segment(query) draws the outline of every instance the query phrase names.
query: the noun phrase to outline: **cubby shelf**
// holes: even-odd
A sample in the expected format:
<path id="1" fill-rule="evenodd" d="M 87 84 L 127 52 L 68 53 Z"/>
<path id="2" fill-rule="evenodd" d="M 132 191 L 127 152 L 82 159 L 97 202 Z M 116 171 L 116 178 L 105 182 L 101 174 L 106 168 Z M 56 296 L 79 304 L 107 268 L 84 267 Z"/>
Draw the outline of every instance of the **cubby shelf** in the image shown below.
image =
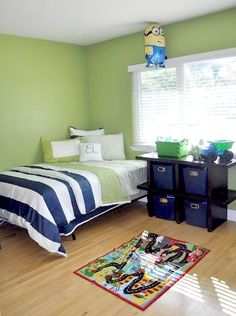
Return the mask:
<path id="1" fill-rule="evenodd" d="M 227 205 L 236 199 L 236 190 L 228 190 L 228 169 L 236 165 L 236 158 L 227 163 L 219 160 L 214 163 L 193 160 L 193 156 L 188 156 L 181 158 L 159 157 L 157 153 L 149 153 L 135 157 L 138 159 L 147 161 L 148 173 L 148 181 L 138 186 L 139 189 L 146 190 L 148 193 L 148 201 L 147 205 L 149 216 L 155 216 L 155 207 L 154 203 L 156 195 L 171 195 L 175 197 L 176 201 L 175 218 L 177 223 L 181 223 L 185 220 L 184 201 L 187 200 L 196 201 L 196 203 L 207 202 L 207 213 L 206 227 L 210 232 L 227 220 Z M 198 168 L 206 173 L 206 192 L 202 195 L 192 194 L 186 193 L 184 181 L 183 170 L 188 167 L 191 168 Z M 169 166 L 174 169 L 173 189 L 168 189 L 157 188 L 153 179 L 153 173 L 155 173 L 155 166 L 161 164 Z M 200 189 L 203 184 L 200 180 L 199 184 L 198 184 Z"/>
<path id="2" fill-rule="evenodd" d="M 148 183 L 149 182 L 145 182 L 145 183 L 138 185 L 138 189 L 149 191 L 162 195 L 168 194 L 172 194 L 180 198 L 198 200 L 204 200 L 224 206 L 226 206 L 232 202 L 236 199 L 236 190 L 227 190 L 222 197 L 221 195 L 213 192 L 212 196 L 211 197 L 196 195 L 192 195 L 179 192 L 172 190 L 162 190 L 155 188 L 151 187 Z"/>

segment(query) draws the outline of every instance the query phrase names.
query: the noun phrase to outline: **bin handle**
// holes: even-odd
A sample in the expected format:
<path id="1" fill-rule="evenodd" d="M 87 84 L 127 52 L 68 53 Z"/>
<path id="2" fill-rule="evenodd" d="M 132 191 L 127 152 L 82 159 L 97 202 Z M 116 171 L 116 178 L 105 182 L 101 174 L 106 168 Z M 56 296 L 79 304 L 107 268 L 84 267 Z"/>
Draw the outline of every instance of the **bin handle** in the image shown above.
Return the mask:
<path id="1" fill-rule="evenodd" d="M 195 203 L 191 203 L 190 206 L 191 208 L 196 210 L 200 208 L 200 206 L 199 205 Z"/>
<path id="2" fill-rule="evenodd" d="M 157 171 L 158 169 L 158 172 L 165 172 L 166 170 L 166 168 L 164 167 L 158 167 Z"/>
<path id="3" fill-rule="evenodd" d="M 191 176 L 198 176 L 198 171 L 192 170 L 191 169 L 189 173 L 190 175 Z"/>
<path id="4" fill-rule="evenodd" d="M 160 198 L 160 202 L 164 204 L 168 203 L 168 199 L 166 198 Z"/>

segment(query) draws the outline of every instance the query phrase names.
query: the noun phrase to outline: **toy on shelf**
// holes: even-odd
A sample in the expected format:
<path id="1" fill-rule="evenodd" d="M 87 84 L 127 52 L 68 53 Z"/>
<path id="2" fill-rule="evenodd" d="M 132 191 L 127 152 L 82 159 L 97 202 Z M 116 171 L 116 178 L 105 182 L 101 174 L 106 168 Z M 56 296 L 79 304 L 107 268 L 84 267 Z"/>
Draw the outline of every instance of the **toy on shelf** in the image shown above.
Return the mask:
<path id="1" fill-rule="evenodd" d="M 194 160 L 199 161 L 200 159 L 200 157 L 201 147 L 197 145 L 196 146 L 192 146 L 191 150 L 190 150 L 189 154 L 192 155 Z"/>
<path id="2" fill-rule="evenodd" d="M 221 161 L 226 162 L 227 162 L 231 161 L 234 157 L 234 153 L 230 150 L 234 142 L 229 140 L 217 140 L 215 141 L 208 141 L 208 145 L 207 146 L 200 149 L 200 159 L 204 161 L 210 162 L 214 162 L 219 157 Z"/>

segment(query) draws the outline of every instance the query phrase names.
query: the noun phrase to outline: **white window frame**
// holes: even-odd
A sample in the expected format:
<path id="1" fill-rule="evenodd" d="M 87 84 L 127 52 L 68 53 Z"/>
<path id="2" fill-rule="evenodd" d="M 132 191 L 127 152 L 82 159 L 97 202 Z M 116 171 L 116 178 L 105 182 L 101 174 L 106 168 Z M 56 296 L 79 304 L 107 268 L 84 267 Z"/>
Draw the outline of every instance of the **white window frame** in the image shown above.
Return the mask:
<path id="1" fill-rule="evenodd" d="M 230 48 L 219 50 L 207 52 L 195 54 L 172 58 L 167 59 L 165 63 L 165 68 L 177 67 L 177 73 L 179 68 L 186 63 L 197 61 L 203 61 L 228 57 L 236 57 L 236 47 L 232 47 L 234 48 Z M 139 83 L 140 77 L 138 74 L 145 71 L 152 71 L 156 68 L 147 68 L 145 63 L 141 64 L 132 65 L 128 66 L 128 72 L 133 74 L 132 83 L 133 87 L 132 88 L 132 117 L 133 135 L 136 133 L 137 125 L 136 126 L 137 118 L 136 103 L 138 96 L 138 91 L 137 87 Z M 148 146 L 133 144 L 130 148 L 135 151 L 143 151 L 145 152 L 150 151 L 154 151 L 156 150 L 154 146 Z M 183 83 L 179 77 L 177 84 L 177 89 L 182 86 Z"/>

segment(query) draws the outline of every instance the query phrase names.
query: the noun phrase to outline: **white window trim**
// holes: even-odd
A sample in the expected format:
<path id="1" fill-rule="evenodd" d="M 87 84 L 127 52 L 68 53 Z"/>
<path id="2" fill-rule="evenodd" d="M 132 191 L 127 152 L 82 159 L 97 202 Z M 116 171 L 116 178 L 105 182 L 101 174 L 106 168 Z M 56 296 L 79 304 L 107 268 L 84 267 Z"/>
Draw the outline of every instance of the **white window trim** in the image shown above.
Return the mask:
<path id="1" fill-rule="evenodd" d="M 179 57 L 170 58 L 165 61 L 165 67 L 168 68 L 181 65 L 185 63 L 204 60 L 215 59 L 219 58 L 232 57 L 236 56 L 236 47 L 232 47 L 234 48 L 230 48 L 219 50 L 207 52 L 183 56 Z M 133 76 L 135 76 L 135 72 L 152 71 L 156 68 L 154 67 L 146 67 L 145 63 L 140 64 L 132 65 L 128 65 L 128 72 L 133 73 Z M 130 149 L 134 151 L 148 152 L 152 151 L 156 151 L 155 146 L 151 146 L 139 145 L 134 144 L 133 146 L 130 146 Z M 135 96 L 133 92 L 132 98 L 133 126 L 132 130 L 136 132 L 136 118 L 137 114 L 134 109 L 135 109 L 134 104 L 138 95 Z M 133 87 L 132 91 L 137 91 L 134 86 L 137 84 L 137 80 L 138 76 L 137 75 L 133 82 Z"/>
<path id="2" fill-rule="evenodd" d="M 175 66 L 181 64 L 194 61 L 198 61 L 211 59 L 218 58 L 231 57 L 236 56 L 236 47 L 232 47 L 234 48 L 230 48 L 226 49 L 207 52 L 202 53 L 183 56 L 180 57 L 170 58 L 165 61 L 165 66 L 166 68 Z M 145 63 L 141 63 L 143 64 L 132 65 L 128 66 L 128 72 L 152 71 L 156 68 L 149 67 L 151 68 L 147 68 Z"/>

